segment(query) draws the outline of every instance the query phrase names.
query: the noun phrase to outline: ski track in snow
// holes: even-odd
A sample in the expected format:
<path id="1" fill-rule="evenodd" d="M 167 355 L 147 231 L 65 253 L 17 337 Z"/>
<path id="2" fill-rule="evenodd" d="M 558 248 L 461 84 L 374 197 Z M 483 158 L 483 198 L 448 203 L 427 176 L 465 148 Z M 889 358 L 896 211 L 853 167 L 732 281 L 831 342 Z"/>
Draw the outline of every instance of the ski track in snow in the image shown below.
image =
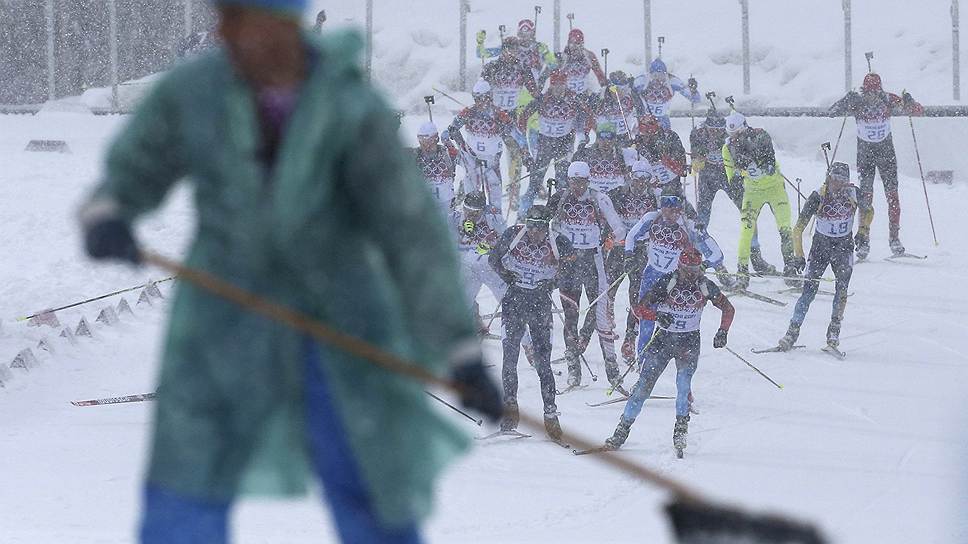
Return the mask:
<path id="1" fill-rule="evenodd" d="M 968 482 L 957 469 L 965 454 L 963 390 L 968 387 L 964 311 L 968 299 L 959 282 L 968 263 L 968 245 L 958 226 L 968 187 L 929 186 L 942 247 L 933 248 L 919 180 L 904 177 L 901 184 L 903 239 L 910 251 L 930 255 L 925 262 L 888 264 L 883 192 L 876 190 L 871 262 L 855 268 L 843 332 L 844 362 L 821 353 L 831 298 L 817 297 L 800 334 L 806 349 L 786 354 L 751 355 L 748 348 L 770 346 L 784 333 L 795 298 L 783 309 L 740 297 L 729 345 L 785 387 L 779 391 L 727 352 L 710 348 L 720 313 L 709 306 L 703 325 L 703 351 L 693 388 L 702 414 L 693 416 L 685 460 L 676 460 L 671 446 L 674 401 L 650 400 L 619 455 L 642 462 L 714 496 L 746 507 L 788 512 L 818 522 L 835 542 L 948 543 L 966 537 L 958 488 Z M 46 542 L 115 543 L 133 542 L 152 403 L 75 409 L 73 400 L 152 391 L 168 303 L 138 308 L 116 328 L 92 323 L 102 302 L 57 314 L 70 327 L 83 315 L 94 325 L 94 337 L 71 346 L 45 331 L 12 320 L 19 315 L 163 277 L 158 271 L 94 264 L 83 259 L 73 213 L 97 176 L 104 145 L 122 119 L 46 113 L 35 117 L 0 117 L 0 156 L 7 157 L 0 192 L 0 216 L 7 234 L 0 241 L 6 260 L 0 292 L 4 302 L 0 354 L 5 359 L 51 335 L 56 352 L 35 351 L 42 365 L 28 373 L 15 369 L 15 379 L 0 391 L 0 447 L 6 466 L 0 473 L 0 535 L 9 544 Z M 440 488 L 438 513 L 425 528 L 430 542 L 672 542 L 660 510 L 665 494 L 603 467 L 590 456 L 577 457 L 537 435 L 533 438 L 481 444 L 447 474 Z M 241 544 L 278 542 L 279 529 L 285 526 L 287 543 L 319 542 L 334 538 L 317 493 L 307 500 L 240 503 L 232 526 Z M 610 435 L 624 405 L 589 408 L 584 403 L 602 400 L 607 389 L 599 346 L 592 340 L 586 356 L 600 379 L 589 388 L 559 398 L 562 427 L 600 441 Z M 179 189 L 164 208 L 138 227 L 144 245 L 180 257 L 194 225 L 188 190 Z M 735 269 L 737 211 L 721 194 L 716 201 L 711 229 L 725 250 L 729 268 Z M 26 140 L 60 133 L 72 146 L 72 155 L 38 155 L 21 152 Z M 537 378 L 521 357 L 519 399 L 523 411 L 539 413 Z M 769 261 L 779 262 L 779 241 L 768 210 L 761 219 L 762 243 Z M 781 154 L 785 172 L 803 175 L 824 171 L 821 162 Z M 675 395 L 673 371 L 665 372 L 654 394 Z M 499 375 L 500 344 L 486 341 L 485 352 Z M 780 282 L 754 278 L 751 289 L 768 295 Z M 624 334 L 626 305 L 621 299 L 616 310 L 619 334 Z M 553 335 L 555 357 L 564 350 L 558 320 Z M 470 433 L 489 433 L 444 410 Z M 495 299 L 485 290 L 478 299 L 484 309 L 494 308 Z M 161 287 L 167 298 L 174 285 Z"/>

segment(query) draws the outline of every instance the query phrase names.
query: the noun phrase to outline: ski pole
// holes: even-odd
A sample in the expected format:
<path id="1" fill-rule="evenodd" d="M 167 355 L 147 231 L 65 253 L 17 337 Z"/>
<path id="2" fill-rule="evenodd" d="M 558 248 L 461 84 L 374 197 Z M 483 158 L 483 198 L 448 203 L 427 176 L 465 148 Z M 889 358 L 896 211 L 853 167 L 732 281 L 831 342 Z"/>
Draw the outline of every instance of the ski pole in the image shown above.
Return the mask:
<path id="1" fill-rule="evenodd" d="M 600 50 L 603 57 L 604 63 L 604 71 L 606 75 L 607 78 L 608 76 L 608 61 L 609 49 L 605 48 L 604 48 Z"/>
<path id="2" fill-rule="evenodd" d="M 535 15 L 534 18 L 534 27 L 535 37 L 537 34 L 537 25 L 538 17 L 542 12 L 542 7 L 538 5 L 535 5 L 534 8 Z"/>
<path id="3" fill-rule="evenodd" d="M 782 172 L 780 173 L 783 178 L 793 189 L 797 191 L 798 195 L 806 200 L 807 199 L 805 195 L 801 192 L 800 191 L 795 184 L 793 184 Z"/>
<path id="4" fill-rule="evenodd" d="M 445 92 L 435 87 L 431 87 L 434 91 L 449 99 L 459 105 L 463 107 L 468 107 L 464 103 Z"/>
<path id="5" fill-rule="evenodd" d="M 799 178 L 796 178 L 797 184 L 797 189 L 798 195 L 797 199 L 798 207 L 798 216 L 800 215 L 801 211 L 801 204 L 802 196 L 801 198 L 802 193 L 800 191 L 800 187 L 802 182 L 802 178 L 797 177 Z"/>
<path id="6" fill-rule="evenodd" d="M 845 114 L 838 136 L 836 143 L 833 150 L 831 161 L 832 162 L 836 160 L 837 153 L 847 120 L 847 115 Z"/>
<path id="7" fill-rule="evenodd" d="M 566 16 L 569 26 L 569 31 L 573 30 L 573 22 L 575 17 L 574 13 L 568 13 Z"/>
<path id="8" fill-rule="evenodd" d="M 601 293 L 593 300 L 589 304 L 582 314 L 583 315 L 587 314 L 598 301 L 610 291 L 616 287 L 625 277 L 627 274 L 627 272 L 623 272 L 608 288 Z"/>
<path id="9" fill-rule="evenodd" d="M 913 122 L 913 117 L 909 115 L 909 119 L 915 151 L 923 188 L 927 208 L 935 246 L 939 245 L 937 237 L 928 195 L 925 178 L 924 174 L 914 127 Z"/>
<path id="10" fill-rule="evenodd" d="M 824 155 L 827 167 L 828 173 L 831 166 L 831 161 L 830 156 L 827 154 L 831 147 L 829 141 L 821 144 L 821 149 Z"/>
<path id="11" fill-rule="evenodd" d="M 430 392 L 425 390 L 424 392 L 431 397 L 459 414 L 463 415 L 466 418 L 475 423 L 479 426 L 483 426 L 483 419 L 475 419 L 470 415 L 454 406 L 443 399 L 434 394 Z"/>
<path id="12" fill-rule="evenodd" d="M 427 106 L 428 112 L 429 121 L 433 124 L 433 116 L 432 112 L 431 105 L 435 104 L 435 99 L 433 95 L 424 96 L 424 100 Z"/>
<path id="13" fill-rule="evenodd" d="M 505 291 L 505 295 L 498 301 L 497 306 L 491 316 L 486 327 L 489 331 L 491 325 L 502 307 L 503 301 L 507 294 Z"/>
<path id="14" fill-rule="evenodd" d="M 120 294 L 147 287 L 152 284 L 157 284 L 173 280 L 177 276 L 171 276 L 161 280 L 150 282 L 140 285 L 116 291 L 106 294 L 56 308 L 40 311 L 28 316 L 20 317 L 16 318 L 16 321 L 26 321 L 45 314 L 53 313 L 111 297 Z"/>
<path id="15" fill-rule="evenodd" d="M 743 357 L 737 353 L 731 348 L 729 346 L 725 346 L 726 350 L 732 354 L 743 362 L 748 366 L 755 371 L 764 378 L 777 387 L 782 390 L 783 386 L 772 379 L 748 361 Z"/>
<path id="16" fill-rule="evenodd" d="M 628 367 L 616 384 L 609 388 L 606 392 L 606 396 L 611 396 L 619 384 L 621 384 L 634 367 L 638 366 L 638 361 L 654 340 L 659 328 L 654 326 L 652 335 L 649 340 L 636 354 L 634 363 L 627 366 Z"/>

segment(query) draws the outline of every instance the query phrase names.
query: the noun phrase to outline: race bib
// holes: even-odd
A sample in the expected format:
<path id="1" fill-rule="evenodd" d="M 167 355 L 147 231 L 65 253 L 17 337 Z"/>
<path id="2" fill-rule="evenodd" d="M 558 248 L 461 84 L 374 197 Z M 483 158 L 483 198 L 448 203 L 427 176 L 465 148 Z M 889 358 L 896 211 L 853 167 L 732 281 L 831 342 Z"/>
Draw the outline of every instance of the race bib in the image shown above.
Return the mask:
<path id="1" fill-rule="evenodd" d="M 439 203 L 443 205 L 449 206 L 453 200 L 455 194 L 453 178 L 449 182 L 445 181 L 431 183 L 430 188 L 435 200 Z"/>
<path id="2" fill-rule="evenodd" d="M 666 311 L 673 316 L 673 321 L 667 330 L 671 332 L 680 333 L 693 332 L 699 330 L 701 321 L 702 311 L 692 308 L 680 310 L 668 309 Z"/>
<path id="3" fill-rule="evenodd" d="M 662 185 L 664 185 L 678 179 L 679 176 L 674 172 L 661 163 L 659 163 L 653 166 L 653 174 Z"/>
<path id="4" fill-rule="evenodd" d="M 567 78 L 566 84 L 568 88 L 578 94 L 583 93 L 586 89 L 586 82 L 587 74 L 569 74 Z"/>
<path id="5" fill-rule="evenodd" d="M 660 103 L 648 103 L 647 106 L 649 111 L 653 116 L 658 117 L 667 117 L 669 110 L 669 102 L 662 102 Z"/>
<path id="6" fill-rule="evenodd" d="M 816 231 L 824 235 L 837 238 L 852 235 L 852 230 L 853 216 L 845 219 L 838 219 L 834 220 L 818 217 L 816 223 Z"/>
<path id="7" fill-rule="evenodd" d="M 767 175 L 765 171 L 758 165 L 752 162 L 746 169 L 748 177 L 755 180 Z"/>
<path id="8" fill-rule="evenodd" d="M 586 225 L 562 224 L 561 229 L 571 242 L 575 249 L 593 249 L 599 247 L 600 243 L 600 228 L 596 225 Z"/>
<path id="9" fill-rule="evenodd" d="M 666 330 L 676 333 L 685 333 L 697 331 L 700 327 L 702 313 L 705 303 L 705 297 L 698 288 L 680 288 L 676 287 L 672 289 L 666 301 L 658 305 L 657 310 L 670 314 L 674 319 Z"/>
<path id="10" fill-rule="evenodd" d="M 879 121 L 866 121 L 858 119 L 856 123 L 859 138 L 864 141 L 874 143 L 884 141 L 891 133 L 890 119 Z"/>
<path id="11" fill-rule="evenodd" d="M 503 143 L 500 136 L 483 136 L 474 134 L 470 134 L 467 139 L 467 143 L 472 152 L 479 157 L 493 157 L 502 151 L 503 147 Z"/>
<path id="12" fill-rule="evenodd" d="M 542 115 L 539 119 L 539 133 L 547 137 L 559 138 L 567 135 L 571 133 L 574 122 L 573 120 L 566 121 L 547 118 Z"/>
<path id="13" fill-rule="evenodd" d="M 616 129 L 617 135 L 622 136 L 628 136 L 630 127 L 626 120 L 625 116 L 620 114 L 615 116 L 610 116 L 606 119 L 615 125 Z M 633 138 L 637 133 L 637 125 L 632 127 L 632 131 Z"/>
<path id="14" fill-rule="evenodd" d="M 506 268 L 517 276 L 516 286 L 528 289 L 534 289 L 540 281 L 555 278 L 555 265 L 549 261 L 551 254 L 551 248 L 547 243 L 537 246 L 522 241 L 515 248 L 508 252 L 502 260 Z"/>
<path id="15" fill-rule="evenodd" d="M 723 165 L 724 161 L 721 149 L 716 149 L 707 153 L 706 158 L 706 162 L 710 164 Z"/>
<path id="16" fill-rule="evenodd" d="M 681 250 L 677 248 L 668 247 L 654 241 L 648 245 L 648 265 L 659 272 L 666 273 L 673 271 L 678 267 L 678 262 Z"/>
<path id="17" fill-rule="evenodd" d="M 513 111 L 517 108 L 517 104 L 519 93 L 519 88 L 500 88 L 493 91 L 493 103 L 500 109 L 507 112 Z"/>

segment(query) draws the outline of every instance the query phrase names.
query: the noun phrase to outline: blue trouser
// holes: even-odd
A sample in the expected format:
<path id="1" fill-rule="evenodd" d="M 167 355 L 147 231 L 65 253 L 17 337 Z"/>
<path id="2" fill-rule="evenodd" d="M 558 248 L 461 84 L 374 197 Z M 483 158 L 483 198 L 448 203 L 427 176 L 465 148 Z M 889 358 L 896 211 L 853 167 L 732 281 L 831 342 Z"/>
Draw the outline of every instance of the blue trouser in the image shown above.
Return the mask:
<path id="1" fill-rule="evenodd" d="M 655 327 L 655 322 L 650 320 L 639 319 L 639 332 L 637 342 L 637 360 L 642 360 L 644 349 L 652 337 Z M 638 300 L 642 300 L 645 294 L 650 291 L 657 281 L 666 274 L 650 266 L 646 266 L 642 274 L 639 289 Z"/>
<path id="2" fill-rule="evenodd" d="M 686 416 L 689 412 L 689 394 L 691 390 L 691 380 L 697 368 L 700 346 L 700 332 L 673 333 L 659 329 L 654 340 L 646 350 L 642 369 L 623 413 L 623 419 L 631 423 L 635 420 L 642 410 L 645 400 L 649 398 L 658 379 L 672 358 L 675 358 L 677 370 L 676 383 L 677 388 L 676 407 L 676 416 Z"/>
<path id="3" fill-rule="evenodd" d="M 307 428 L 307 444 L 312 463 L 323 484 L 326 498 L 342 542 L 353 544 L 375 543 L 380 544 L 419 544 L 421 540 L 416 525 L 394 529 L 384 528 L 377 518 L 367 489 L 362 480 L 341 421 L 332 400 L 320 362 L 319 350 L 315 343 L 307 341 L 305 360 L 305 404 Z M 145 511 L 141 532 L 141 544 L 223 544 L 227 542 L 227 522 L 230 502 L 210 502 L 180 495 L 150 483 L 145 490 Z"/>
<path id="4" fill-rule="evenodd" d="M 808 266 L 804 278 L 803 291 L 796 304 L 791 322 L 798 329 L 802 324 L 819 287 L 819 279 L 829 265 L 833 270 L 836 280 L 835 295 L 832 308 L 831 321 L 838 323 L 842 321 L 847 301 L 847 294 L 853 266 L 853 237 L 849 235 L 838 238 L 829 237 L 818 232 L 814 235 L 810 253 Z"/>

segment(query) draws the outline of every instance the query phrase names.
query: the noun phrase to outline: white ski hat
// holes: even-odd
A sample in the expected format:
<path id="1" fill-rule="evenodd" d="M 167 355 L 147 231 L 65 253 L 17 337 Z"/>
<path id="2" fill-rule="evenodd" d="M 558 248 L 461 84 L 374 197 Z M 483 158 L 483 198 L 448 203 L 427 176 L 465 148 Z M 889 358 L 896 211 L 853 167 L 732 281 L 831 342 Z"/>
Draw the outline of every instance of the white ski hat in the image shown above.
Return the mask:
<path id="1" fill-rule="evenodd" d="M 631 166 L 632 175 L 637 178 L 648 177 L 652 177 L 652 165 L 648 161 L 644 160 L 638 160 Z"/>
<path id="2" fill-rule="evenodd" d="M 475 84 L 473 88 L 472 93 L 476 95 L 479 94 L 485 94 L 491 92 L 491 85 L 486 81 L 480 78 Z"/>
<path id="3" fill-rule="evenodd" d="M 420 127 L 417 133 L 417 136 L 434 136 L 438 135 L 438 130 L 435 124 L 429 121 L 423 123 Z"/>
<path id="4" fill-rule="evenodd" d="M 589 166 L 586 162 L 580 161 L 573 161 L 570 165 L 568 169 L 567 176 L 570 178 L 574 177 L 577 178 L 584 178 L 586 179 L 590 177 L 590 170 Z"/>
<path id="5" fill-rule="evenodd" d="M 732 134 L 736 133 L 746 125 L 746 118 L 740 113 L 734 110 L 726 119 L 726 129 L 727 133 Z"/>

